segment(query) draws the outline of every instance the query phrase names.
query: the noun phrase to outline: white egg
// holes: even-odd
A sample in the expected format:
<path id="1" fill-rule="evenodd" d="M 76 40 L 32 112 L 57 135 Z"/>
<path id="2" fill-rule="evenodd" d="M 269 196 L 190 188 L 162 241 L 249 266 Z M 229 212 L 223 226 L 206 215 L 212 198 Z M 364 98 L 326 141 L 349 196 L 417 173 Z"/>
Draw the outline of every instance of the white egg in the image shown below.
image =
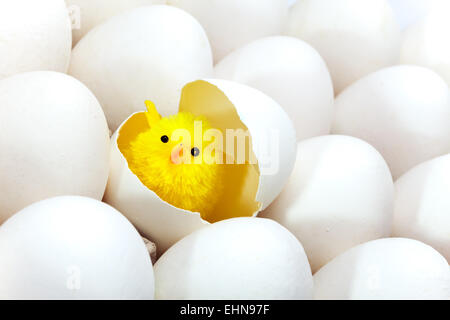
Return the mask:
<path id="1" fill-rule="evenodd" d="M 395 66 L 378 71 L 358 81 L 337 97 L 336 102 L 336 112 L 332 132 L 338 134 L 344 134 L 354 136 L 365 140 L 374 146 L 384 156 L 395 179 L 402 174 L 416 165 L 430 159 L 450 152 L 450 93 L 448 85 L 434 72 L 425 68 L 414 66 Z"/>
<path id="2" fill-rule="evenodd" d="M 145 110 L 144 100 L 151 100 L 157 104 L 163 115 L 176 113 L 182 87 L 190 81 L 210 76 L 212 72 L 212 55 L 206 34 L 198 22 L 188 14 L 179 9 L 167 6 L 156 5 L 133 9 L 110 19 L 87 34 L 74 48 L 69 73 L 87 85 L 96 95 L 105 111 L 110 129 L 114 131 L 133 112 Z"/>
<path id="3" fill-rule="evenodd" d="M 214 54 L 214 58 L 216 62 L 224 57 L 233 50 L 253 40 L 264 37 L 281 34 L 288 14 L 288 0 L 252 0 L 248 1 L 236 0 L 167 0 L 167 4 L 178 7 L 190 13 L 200 22 L 207 32 Z"/>
<path id="4" fill-rule="evenodd" d="M 218 79 L 194 81 L 185 86 L 182 93 L 179 110 L 205 116 L 213 128 L 217 128 L 223 137 L 218 137 L 225 147 L 233 145 L 235 140 L 234 133 L 241 137 L 249 135 L 252 141 L 252 148 L 244 141 L 239 138 L 234 146 L 241 145 L 231 164 L 225 164 L 226 179 L 216 183 L 223 187 L 224 193 L 211 215 L 206 216 L 178 208 L 162 200 L 156 193 L 145 186 L 137 175 L 132 172 L 123 153 L 133 138 L 148 128 L 145 113 L 136 113 L 123 123 L 112 137 L 110 176 L 104 200 L 119 210 L 148 238 L 156 243 L 159 253 L 163 252 L 178 240 L 192 232 L 213 222 L 235 217 L 251 217 L 267 207 L 279 194 L 288 180 L 294 166 L 296 153 L 296 139 L 294 127 L 288 116 L 275 101 L 257 90 L 238 83 Z M 245 163 L 239 164 L 238 160 L 243 150 Z M 227 129 L 231 130 L 231 134 L 226 133 Z M 231 138 L 231 143 L 228 142 L 227 137 Z M 246 156 L 252 154 L 251 159 Z"/>
<path id="5" fill-rule="evenodd" d="M 108 176 L 109 152 L 110 147 L 109 134 L 105 117 L 99 104 L 95 97 L 82 83 L 67 75 L 48 71 L 37 71 L 12 76 L 0 81 L 0 148 L 3 152 L 0 158 L 0 223 L 17 211 L 34 202 L 55 196 L 69 194 L 86 196 L 98 199 L 102 199 Z"/>
<path id="6" fill-rule="evenodd" d="M 427 15 L 428 12 L 438 5 L 444 4 L 447 0 L 389 0 L 390 3 L 396 15 L 398 21 L 401 28 L 404 29 L 408 27 L 416 22 L 423 17 Z"/>
<path id="7" fill-rule="evenodd" d="M 446 2 L 446 6 L 438 7 L 419 22 L 407 29 L 402 45 L 400 59 L 400 63 L 405 64 L 415 64 L 430 68 L 442 76 L 450 87 L 450 43 L 449 39 L 450 25 L 450 4 Z"/>
<path id="8" fill-rule="evenodd" d="M 71 48 L 71 23 L 64 0 L 16 0 L 12 1 L 0 1 L 0 79 L 23 72 L 43 70 L 66 72 L 69 64 Z"/>
<path id="9" fill-rule="evenodd" d="M 356 138 L 344 136 L 324 136 L 306 140 L 298 144 L 296 165 L 287 185 L 281 194 L 269 208 L 263 212 L 261 216 L 274 219 L 291 231 L 303 245 L 308 256 L 313 272 L 344 251 L 363 242 L 389 236 L 391 232 L 393 208 L 394 186 L 388 167 L 381 155 L 370 145 Z"/>
<path id="10" fill-rule="evenodd" d="M 154 279 L 151 261 L 143 241 L 134 227 L 117 211 L 111 207 L 94 199 L 70 196 L 47 199 L 36 203 L 20 211 L 3 224 L 0 229 L 0 299 L 154 299 Z"/>
<path id="11" fill-rule="evenodd" d="M 313 283 L 310 268 L 302 246 L 294 236 L 279 224 L 268 219 L 254 218 L 236 218 L 213 224 L 204 229 L 195 232 L 179 241 L 160 258 L 155 265 L 155 299 L 179 300 L 252 299 L 312 299 Z"/>
<path id="12" fill-rule="evenodd" d="M 287 33 L 300 38 L 311 44 L 320 53 L 327 63 L 334 82 L 335 92 L 339 93 L 347 86 L 364 76 L 381 68 L 392 65 L 396 62 L 400 38 L 400 31 L 391 8 L 386 0 L 303 0 L 296 3 L 291 11 Z"/>
<path id="13" fill-rule="evenodd" d="M 80 15 L 75 17 L 76 23 L 73 33 L 73 43 L 74 45 L 86 34 L 92 29 L 112 17 L 127 10 L 137 7 L 156 4 L 165 4 L 166 0 L 65 0 L 70 10 L 73 9 L 74 14 Z"/>
<path id="14" fill-rule="evenodd" d="M 218 63 L 215 68 L 215 77 L 240 82 L 260 90 L 270 96 L 278 102 L 288 114 L 294 123 L 298 140 L 329 134 L 334 110 L 334 95 L 332 82 L 326 64 L 316 50 L 306 43 L 296 38 L 277 36 L 257 40 L 231 53 Z"/>
<path id="15" fill-rule="evenodd" d="M 423 242 L 431 246 L 438 251 L 450 262 L 450 154 L 445 156 L 439 157 L 416 166 L 401 177 L 395 182 L 396 193 L 393 234 L 394 236 L 412 238 Z"/>
<path id="16" fill-rule="evenodd" d="M 314 275 L 314 299 L 344 299 L 361 300 L 372 299 L 391 300 L 431 299 L 446 300 L 450 299 L 450 270 L 446 260 L 434 249 L 420 242 L 410 239 L 391 238 L 372 241 L 353 248 L 340 255 L 326 265 Z"/>

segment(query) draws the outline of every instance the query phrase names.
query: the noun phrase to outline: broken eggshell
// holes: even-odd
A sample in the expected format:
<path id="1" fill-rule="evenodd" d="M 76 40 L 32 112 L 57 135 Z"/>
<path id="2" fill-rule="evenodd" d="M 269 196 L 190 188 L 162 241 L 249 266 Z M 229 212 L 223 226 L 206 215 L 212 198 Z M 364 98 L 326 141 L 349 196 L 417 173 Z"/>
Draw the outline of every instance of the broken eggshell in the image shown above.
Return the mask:
<path id="1" fill-rule="evenodd" d="M 184 236 L 210 223 L 230 218 L 256 216 L 260 210 L 265 209 L 280 193 L 292 171 L 296 156 L 296 134 L 292 123 L 287 115 L 275 101 L 257 90 L 244 85 L 224 80 L 200 80 L 187 84 L 182 92 L 179 110 L 205 116 L 213 127 L 225 133 L 227 129 L 243 130 L 251 135 L 253 155 L 257 162 L 246 161 L 242 164 L 225 164 L 227 181 L 223 181 L 224 193 L 213 215 L 206 218 L 200 214 L 177 208 L 159 198 L 157 194 L 146 187 L 130 169 L 121 149 L 141 132 L 148 128 L 144 112 L 135 113 L 122 124 L 112 138 L 111 161 L 110 176 L 104 200 L 122 212 L 147 237 L 156 243 L 159 254 Z"/>

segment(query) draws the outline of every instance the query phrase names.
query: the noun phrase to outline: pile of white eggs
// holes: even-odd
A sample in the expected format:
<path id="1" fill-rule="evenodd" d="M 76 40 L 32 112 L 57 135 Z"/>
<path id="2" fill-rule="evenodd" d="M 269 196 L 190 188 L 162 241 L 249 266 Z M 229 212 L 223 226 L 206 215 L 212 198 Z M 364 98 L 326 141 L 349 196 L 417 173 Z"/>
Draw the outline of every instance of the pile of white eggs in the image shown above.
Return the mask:
<path id="1" fill-rule="evenodd" d="M 0 0 L 0 231 L 0 299 L 450 299 L 450 6 L 447 0 L 118 0 Z M 192 98 L 199 103 L 188 108 L 212 114 L 227 107 L 241 125 L 248 128 L 255 141 L 265 144 L 264 135 L 257 132 L 276 128 L 280 134 L 280 170 L 266 174 L 259 172 L 247 181 L 245 193 L 233 195 L 250 208 L 249 215 L 210 223 L 194 213 L 172 207 L 139 182 L 118 150 L 120 132 L 138 123 L 146 99 L 154 102 L 164 117 L 187 107 Z M 151 261 L 148 239 L 155 243 L 158 253 Z"/>

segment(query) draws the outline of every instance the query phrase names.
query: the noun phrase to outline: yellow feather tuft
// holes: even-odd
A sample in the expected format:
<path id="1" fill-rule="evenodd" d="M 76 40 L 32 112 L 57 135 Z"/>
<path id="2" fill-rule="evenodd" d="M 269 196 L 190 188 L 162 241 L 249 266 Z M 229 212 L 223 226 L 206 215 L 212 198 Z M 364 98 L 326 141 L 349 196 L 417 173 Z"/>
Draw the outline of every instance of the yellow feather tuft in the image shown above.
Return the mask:
<path id="1" fill-rule="evenodd" d="M 201 122 L 202 127 L 201 132 L 202 137 L 206 130 L 211 129 L 209 122 L 204 117 L 197 117 L 189 113 L 182 112 L 176 115 L 165 118 L 156 118 L 152 108 L 148 104 L 149 110 L 146 114 L 151 127 L 138 135 L 124 152 L 129 164 L 130 169 L 139 177 L 143 184 L 153 191 L 163 200 L 179 208 L 201 213 L 203 217 L 210 215 L 219 201 L 223 188 L 222 184 L 224 180 L 224 169 L 223 165 L 212 163 L 204 157 L 202 152 L 207 144 L 203 142 L 196 146 L 198 136 L 194 140 L 195 124 Z M 172 151 L 181 144 L 184 146 L 183 152 L 184 162 L 180 164 L 174 164 L 171 160 Z M 185 137 L 180 136 L 176 137 L 180 128 L 189 133 L 190 141 Z M 195 147 L 199 148 L 202 159 L 192 156 L 191 151 Z M 169 138 L 167 142 L 163 142 L 164 135 Z"/>

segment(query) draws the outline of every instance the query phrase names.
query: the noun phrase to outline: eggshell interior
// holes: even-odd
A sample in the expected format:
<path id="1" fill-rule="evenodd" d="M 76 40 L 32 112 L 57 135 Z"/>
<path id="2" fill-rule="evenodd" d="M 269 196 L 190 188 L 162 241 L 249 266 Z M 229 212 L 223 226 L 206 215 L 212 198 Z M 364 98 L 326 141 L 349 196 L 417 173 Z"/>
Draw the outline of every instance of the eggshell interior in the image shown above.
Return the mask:
<path id="1" fill-rule="evenodd" d="M 249 1 L 235 0 L 167 0 L 167 4 L 175 6 L 186 11 L 194 16 L 202 25 L 205 29 L 210 40 L 213 49 L 215 62 L 217 62 L 233 50 L 253 40 L 264 37 L 281 34 L 288 14 L 288 0 L 253 0 Z"/>
<path id="2" fill-rule="evenodd" d="M 391 238 L 372 241 L 353 248 L 340 255 L 326 265 L 314 275 L 314 299 L 338 299 L 369 300 L 373 299 L 390 300 L 402 299 L 407 300 L 415 299 L 419 300 L 428 299 L 446 300 L 450 299 L 450 270 L 447 261 L 435 250 L 429 246 L 415 240 L 398 238 Z"/>
<path id="3" fill-rule="evenodd" d="M 450 155 L 446 155 L 426 162 L 419 165 L 410 170 L 397 180 L 395 184 L 396 192 L 393 235 L 397 237 L 403 237 L 415 239 L 423 242 L 431 246 L 438 251 L 450 262 Z"/>
<path id="4" fill-rule="evenodd" d="M 267 142 L 267 135 L 272 130 L 276 131 L 278 140 L 272 152 L 276 155 L 281 155 L 276 161 L 276 173 L 266 172 L 259 159 L 264 159 L 265 150 L 256 148 L 251 149 L 252 157 L 259 160 L 255 163 L 250 161 L 250 153 L 246 152 L 246 162 L 241 164 L 235 162 L 224 165 L 227 172 L 225 181 L 221 181 L 225 192 L 212 214 L 207 216 L 177 208 L 163 201 L 151 190 L 144 186 L 139 177 L 132 172 L 122 151 L 136 135 L 149 127 L 144 113 L 136 113 L 123 123 L 112 139 L 114 141 L 111 153 L 112 161 L 108 186 L 105 195 L 105 200 L 126 215 L 146 236 L 157 244 L 159 253 L 163 252 L 171 245 L 194 230 L 203 227 L 209 223 L 236 217 L 251 217 L 266 207 L 278 196 L 285 184 L 293 168 L 296 152 L 295 131 L 288 117 L 277 103 L 259 91 L 239 84 L 223 80 L 198 80 L 185 86 L 181 98 L 179 111 L 187 111 L 197 115 L 204 115 L 214 127 L 224 132 L 228 129 L 241 129 L 250 132 L 253 147 Z M 254 117 L 256 109 L 262 112 L 261 117 Z"/>
<path id="5" fill-rule="evenodd" d="M 113 17 L 89 32 L 77 45 L 73 50 L 69 73 L 87 85 L 99 100 L 105 112 L 110 129 L 114 132 L 122 122 L 135 112 L 145 110 L 144 100 L 151 100 L 156 104 L 161 114 L 165 116 L 176 113 L 182 87 L 188 82 L 202 78 L 209 77 L 212 73 L 212 53 L 206 34 L 198 22 L 191 16 L 182 10 L 164 5 L 154 5 L 135 8 Z"/>
<path id="6" fill-rule="evenodd" d="M 46 199 L 20 211 L 3 224 L 0 230 L 0 258 L 2 262 L 0 266 L 0 299 L 63 299 L 154 299 L 154 279 L 152 266 L 149 255 L 139 234 L 127 219 L 112 207 L 94 199 L 70 196 Z"/>
<path id="7" fill-rule="evenodd" d="M 71 77 L 61 73 L 45 71 L 38 71 L 15 75 L 0 81 L 0 150 L 3 150 L 0 159 L 0 222 L 31 203 L 51 197 L 68 194 L 85 196 L 102 200 L 108 177 L 110 140 L 106 120 L 100 105 L 95 97 L 82 83 Z"/>
<path id="8" fill-rule="evenodd" d="M 155 264 L 155 299 L 186 299 L 191 300 L 206 299 L 312 299 L 312 277 L 308 262 L 302 246 L 295 237 L 280 225 L 270 219 L 252 218 L 237 218 L 216 223 L 194 233 L 181 240 L 168 250 Z"/>
<path id="9" fill-rule="evenodd" d="M 190 112 L 197 115 L 204 115 L 210 121 L 212 126 L 222 130 L 240 128 L 249 132 L 252 140 L 252 150 L 257 161 L 257 165 L 260 175 L 258 188 L 255 201 L 262 203 L 261 209 L 266 209 L 280 193 L 284 187 L 294 167 L 296 155 L 296 133 L 292 122 L 289 117 L 279 104 L 261 92 L 248 86 L 225 80 L 212 79 L 191 82 L 185 86 L 181 98 L 179 110 Z"/>
<path id="10" fill-rule="evenodd" d="M 313 271 L 314 272 L 339 254 L 354 246 L 367 241 L 390 236 L 392 224 L 394 189 L 392 178 L 387 165 L 383 158 L 373 147 L 361 140 L 346 136 L 324 136 L 306 140 L 298 144 L 297 159 L 293 173 L 285 189 L 269 208 L 262 212 L 260 216 L 274 219 L 287 228 L 297 237 L 304 247 Z"/>
<path id="11" fill-rule="evenodd" d="M 310 44 L 319 52 L 326 62 L 333 79 L 335 92 L 339 93 L 349 85 L 366 75 L 377 70 L 394 64 L 397 59 L 400 40 L 400 30 L 395 18 L 393 11 L 386 0 L 303 0 L 297 2 L 291 10 L 287 30 L 287 34 L 304 40 Z"/>
<path id="12" fill-rule="evenodd" d="M 332 132 L 338 134 L 350 135 L 363 139 L 375 147 L 383 156 L 387 162 L 395 179 L 416 165 L 430 159 L 450 152 L 450 93 L 448 85 L 434 72 L 428 69 L 416 66 L 394 66 L 371 74 L 355 83 L 336 98 L 336 112 Z"/>
<path id="13" fill-rule="evenodd" d="M 71 49 L 71 24 L 64 0 L 16 0 L 12 1 L 0 1 L 0 79 L 19 73 L 32 71 L 47 70 L 62 72 L 66 72 L 69 64 Z"/>
<path id="14" fill-rule="evenodd" d="M 300 140 L 330 133 L 334 109 L 334 94 L 332 81 L 326 64 L 316 50 L 306 43 L 296 38 L 280 36 L 275 36 L 256 40 L 229 54 L 215 66 L 215 77 L 239 82 L 260 90 L 274 99 L 280 104 L 293 121 L 297 134 L 297 139 Z"/>
<path id="15" fill-rule="evenodd" d="M 79 14 L 79 16 L 74 18 L 78 19 L 79 26 L 73 29 L 73 45 L 76 45 L 80 39 L 92 29 L 98 25 L 104 22 L 108 19 L 118 14 L 130 9 L 141 6 L 157 4 L 165 4 L 166 0 L 66 0 L 68 7 L 73 9 L 74 14 Z"/>

